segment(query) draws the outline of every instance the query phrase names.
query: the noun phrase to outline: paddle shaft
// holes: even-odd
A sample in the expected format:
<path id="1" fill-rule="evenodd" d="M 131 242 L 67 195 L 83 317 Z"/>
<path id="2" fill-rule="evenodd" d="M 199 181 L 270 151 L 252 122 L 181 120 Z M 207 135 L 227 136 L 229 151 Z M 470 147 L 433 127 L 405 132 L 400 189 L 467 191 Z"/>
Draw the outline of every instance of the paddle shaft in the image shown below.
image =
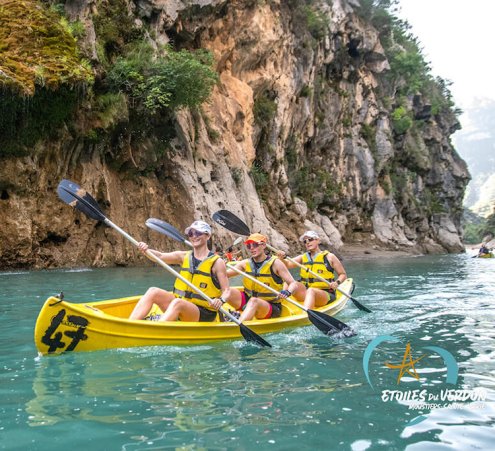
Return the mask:
<path id="1" fill-rule="evenodd" d="M 330 285 L 331 282 L 323 278 L 309 269 L 305 266 L 299 263 L 293 259 L 289 257 L 286 256 L 286 259 L 290 261 L 297 266 L 303 269 L 305 269 L 311 274 L 321 281 L 322 281 Z M 352 299 L 352 296 L 337 287 L 337 291 L 346 296 L 347 298 Z M 282 252 L 281 251 L 267 244 L 267 247 L 272 251 L 276 253 Z"/>
<path id="2" fill-rule="evenodd" d="M 135 245 L 138 246 L 138 242 L 123 230 L 112 222 L 104 215 L 96 201 L 92 197 L 73 182 L 64 179 L 59 184 L 57 188 L 57 192 L 61 200 L 67 204 L 77 209 L 92 219 L 103 222 L 107 225 L 115 230 Z M 248 341 L 253 341 L 262 346 L 271 347 L 270 343 L 265 340 L 239 321 L 237 318 L 220 308 L 219 311 L 229 318 L 240 327 L 240 331 L 243 337 Z M 145 253 L 151 260 L 155 261 L 197 292 L 208 301 L 212 301 L 201 291 L 186 279 L 172 269 L 164 262 L 149 251 Z M 174 236 L 180 236 L 180 234 L 174 227 Z M 189 243 L 181 238 L 181 241 Z M 167 235 L 171 232 L 166 232 Z"/>
<path id="3" fill-rule="evenodd" d="M 147 250 L 146 255 L 151 259 L 163 267 L 168 271 L 187 285 L 207 301 L 212 303 L 212 299 L 193 284 L 178 273 L 165 262 L 158 257 L 149 250 Z M 103 221 L 123 236 L 129 241 L 137 247 L 139 243 L 130 235 L 107 218 Z M 220 307 L 219 311 L 233 320 L 236 324 L 240 325 L 241 324 L 236 317 L 232 315 L 228 312 L 221 308 Z M 185 243 L 188 243 L 187 240 L 184 240 Z"/>
<path id="4" fill-rule="evenodd" d="M 284 299 L 286 300 L 307 313 L 309 319 L 319 330 L 328 335 L 331 330 L 341 331 L 346 330 L 350 331 L 351 330 L 348 325 L 340 321 L 333 317 L 323 313 L 308 309 L 304 306 L 293 300 L 288 297 Z M 280 294 L 278 291 L 260 281 L 254 277 L 234 267 L 230 267 L 237 273 L 246 277 L 275 294 Z"/>
<path id="5" fill-rule="evenodd" d="M 234 266 L 230 266 L 232 267 L 228 268 L 233 270 L 239 274 L 253 281 L 259 285 L 270 291 L 275 294 L 280 295 L 280 292 L 267 285 L 256 278 L 246 273 L 239 269 Z M 287 297 L 286 300 L 305 311 L 308 312 L 308 309 L 297 302 Z"/>
<path id="6" fill-rule="evenodd" d="M 226 210 L 219 210 L 212 215 L 213 219 L 222 226 L 235 233 L 246 236 L 251 233 L 249 227 L 239 218 L 234 214 Z M 361 310 L 371 313 L 371 311 L 354 298 L 347 293 L 338 288 L 336 289 L 338 291 L 349 299 Z M 329 281 L 309 270 L 307 270 L 318 279 L 329 285 L 331 285 Z M 289 258 L 287 258 L 297 266 L 307 269 L 300 264 Z M 268 248 L 275 252 L 281 252 L 271 246 L 267 245 Z"/>

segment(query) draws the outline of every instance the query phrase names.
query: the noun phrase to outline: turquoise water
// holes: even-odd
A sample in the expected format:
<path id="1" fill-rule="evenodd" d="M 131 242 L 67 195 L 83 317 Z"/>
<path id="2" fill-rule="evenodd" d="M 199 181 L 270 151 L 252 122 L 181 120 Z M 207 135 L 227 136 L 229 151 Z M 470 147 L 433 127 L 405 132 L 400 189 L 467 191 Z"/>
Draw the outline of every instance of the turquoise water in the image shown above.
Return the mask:
<path id="1" fill-rule="evenodd" d="M 313 326 L 266 336 L 274 348 L 262 350 L 241 340 L 193 347 L 149 347 L 38 357 L 33 341 L 34 324 L 41 305 L 48 296 L 64 290 L 66 298 L 78 302 L 112 298 L 141 293 L 150 285 L 170 286 L 171 280 L 159 269 L 112 269 L 0 273 L 1 334 L 0 339 L 0 448 L 25 450 L 100 449 L 216 449 L 350 449 L 356 451 L 370 449 L 493 449 L 495 414 L 495 351 L 494 262 L 461 255 L 394 259 L 382 261 L 347 261 L 346 266 L 356 283 L 355 297 L 374 311 L 370 314 L 359 311 L 351 303 L 338 317 L 359 332 L 354 338 L 338 339 L 327 338 Z M 428 396 L 439 396 L 452 388 L 482 395 L 483 400 L 431 407 L 413 408 L 405 401 L 383 401 L 384 390 L 426 390 Z M 407 342 L 414 360 L 425 354 L 425 346 L 440 347 L 452 353 L 459 371 L 455 384 L 446 384 L 448 374 L 444 360 L 432 352 L 414 365 L 420 381 L 406 373 L 397 384 L 399 370 L 386 367 L 385 362 L 396 364 L 403 360 Z M 400 341 L 381 343 L 371 355 L 368 371 L 371 387 L 365 375 L 362 358 L 369 344 L 378 336 L 391 335 Z"/>

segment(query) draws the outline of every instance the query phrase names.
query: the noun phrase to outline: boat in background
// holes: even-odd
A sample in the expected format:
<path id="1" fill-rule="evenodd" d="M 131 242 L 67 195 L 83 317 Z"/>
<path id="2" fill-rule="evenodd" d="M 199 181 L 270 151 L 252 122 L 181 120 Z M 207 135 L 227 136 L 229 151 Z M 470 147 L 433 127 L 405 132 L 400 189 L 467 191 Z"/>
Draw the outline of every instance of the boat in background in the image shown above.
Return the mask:
<path id="1" fill-rule="evenodd" d="M 475 257 L 480 258 L 493 258 L 494 256 L 495 255 L 491 252 L 487 253 L 479 254 Z"/>

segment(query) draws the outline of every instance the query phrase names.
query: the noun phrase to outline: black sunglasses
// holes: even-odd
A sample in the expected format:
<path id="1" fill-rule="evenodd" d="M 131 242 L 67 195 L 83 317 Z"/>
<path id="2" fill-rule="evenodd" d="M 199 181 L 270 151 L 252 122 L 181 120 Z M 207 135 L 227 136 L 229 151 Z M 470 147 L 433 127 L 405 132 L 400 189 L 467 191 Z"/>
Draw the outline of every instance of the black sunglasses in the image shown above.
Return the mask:
<path id="1" fill-rule="evenodd" d="M 191 238 L 192 237 L 198 237 L 204 235 L 204 234 L 205 233 L 194 230 L 190 230 L 187 234 L 187 236 Z"/>
<path id="2" fill-rule="evenodd" d="M 254 242 L 246 244 L 246 246 L 248 250 L 253 249 L 255 249 L 259 247 L 262 243 L 257 243 Z"/>
<path id="3" fill-rule="evenodd" d="M 315 238 L 307 238 L 303 240 L 303 243 L 306 244 L 315 240 Z"/>

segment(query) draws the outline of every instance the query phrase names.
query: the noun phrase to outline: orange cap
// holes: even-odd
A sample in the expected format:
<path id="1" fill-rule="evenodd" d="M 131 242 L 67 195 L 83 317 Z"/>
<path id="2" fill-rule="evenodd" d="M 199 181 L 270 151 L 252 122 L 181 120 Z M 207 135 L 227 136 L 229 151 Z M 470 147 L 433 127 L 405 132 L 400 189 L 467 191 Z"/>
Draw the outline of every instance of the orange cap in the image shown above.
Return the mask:
<path id="1" fill-rule="evenodd" d="M 267 237 L 259 233 L 253 233 L 255 234 L 251 234 L 244 242 L 244 244 L 248 244 L 249 242 L 262 243 L 266 243 L 267 241 Z"/>

